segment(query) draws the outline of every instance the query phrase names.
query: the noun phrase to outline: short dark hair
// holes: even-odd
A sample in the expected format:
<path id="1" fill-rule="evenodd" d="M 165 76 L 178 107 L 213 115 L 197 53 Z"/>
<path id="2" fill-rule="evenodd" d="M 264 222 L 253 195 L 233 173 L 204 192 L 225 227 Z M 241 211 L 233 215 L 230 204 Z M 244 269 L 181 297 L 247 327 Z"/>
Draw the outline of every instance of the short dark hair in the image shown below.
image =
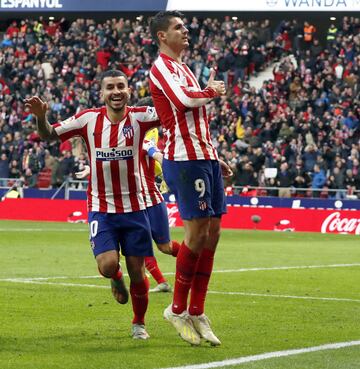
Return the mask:
<path id="1" fill-rule="evenodd" d="M 159 44 L 159 40 L 157 34 L 160 31 L 165 31 L 169 28 L 170 20 L 175 17 L 182 18 L 185 16 L 180 12 L 178 11 L 162 11 L 158 13 L 153 17 L 152 18 L 150 22 L 150 31 L 153 39 Z"/>
<path id="2" fill-rule="evenodd" d="M 126 74 L 119 70 L 111 69 L 112 70 L 108 70 L 102 73 L 100 79 L 100 85 L 102 85 L 103 80 L 108 77 L 123 77 L 128 81 Z"/>

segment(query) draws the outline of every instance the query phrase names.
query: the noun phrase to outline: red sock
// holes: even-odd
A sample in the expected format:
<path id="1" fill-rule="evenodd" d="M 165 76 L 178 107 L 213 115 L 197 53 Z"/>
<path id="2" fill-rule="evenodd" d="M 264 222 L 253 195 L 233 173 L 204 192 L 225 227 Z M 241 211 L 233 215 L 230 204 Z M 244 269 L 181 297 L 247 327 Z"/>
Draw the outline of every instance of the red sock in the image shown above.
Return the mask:
<path id="1" fill-rule="evenodd" d="M 111 279 L 116 280 L 120 280 L 122 278 L 123 274 L 121 269 L 119 267 L 119 269 L 111 278 Z"/>
<path id="2" fill-rule="evenodd" d="M 148 304 L 148 299 L 149 281 L 147 277 L 143 281 L 136 283 L 130 282 L 130 293 L 132 301 L 132 305 L 134 314 L 134 317 L 132 323 L 135 324 L 144 324 L 144 319 Z"/>
<path id="3" fill-rule="evenodd" d="M 158 284 L 166 282 L 166 280 L 163 275 L 158 266 L 157 261 L 155 257 L 145 257 L 145 267 L 156 281 Z"/>
<path id="4" fill-rule="evenodd" d="M 204 307 L 208 286 L 212 271 L 213 267 L 214 259 L 214 251 L 204 248 L 201 253 L 198 262 L 196 271 L 195 276 L 192 283 L 191 290 L 191 295 L 189 309 L 189 315 L 201 315 L 204 311 Z"/>
<path id="5" fill-rule="evenodd" d="M 172 245 L 172 256 L 177 257 L 180 247 L 181 246 L 179 242 L 173 240 L 171 241 Z"/>
<path id="6" fill-rule="evenodd" d="M 199 256 L 191 251 L 183 242 L 179 250 L 176 261 L 176 270 L 174 292 L 172 309 L 175 314 L 180 314 L 187 309 L 187 300 L 192 281 L 196 270 L 196 267 Z"/>

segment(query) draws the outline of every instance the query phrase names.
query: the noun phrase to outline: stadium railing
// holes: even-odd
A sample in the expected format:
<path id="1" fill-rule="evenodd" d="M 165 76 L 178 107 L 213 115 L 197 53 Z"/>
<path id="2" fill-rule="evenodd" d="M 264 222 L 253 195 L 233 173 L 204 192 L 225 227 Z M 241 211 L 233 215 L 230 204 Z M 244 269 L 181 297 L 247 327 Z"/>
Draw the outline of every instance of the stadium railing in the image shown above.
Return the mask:
<path id="1" fill-rule="evenodd" d="M 346 188 L 342 189 L 331 189 L 324 187 L 320 189 L 310 188 L 280 187 L 272 187 L 250 186 L 233 186 L 227 191 L 242 196 L 260 196 L 265 197 L 269 196 L 280 197 L 319 198 L 331 198 L 346 199 L 353 200 L 360 199 L 360 190 L 350 190 Z M 283 192 L 282 194 L 279 194 L 279 190 Z"/>

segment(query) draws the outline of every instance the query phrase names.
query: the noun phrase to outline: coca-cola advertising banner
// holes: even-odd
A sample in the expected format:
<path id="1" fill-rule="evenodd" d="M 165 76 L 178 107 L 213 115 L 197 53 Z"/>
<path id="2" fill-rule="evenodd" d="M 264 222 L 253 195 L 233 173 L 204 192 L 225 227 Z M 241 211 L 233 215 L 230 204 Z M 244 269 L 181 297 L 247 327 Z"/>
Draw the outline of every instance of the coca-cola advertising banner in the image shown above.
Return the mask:
<path id="1" fill-rule="evenodd" d="M 222 228 L 243 229 L 252 229 L 282 231 L 309 232 L 352 234 L 360 235 L 360 210 L 353 211 L 304 209 L 280 208 L 247 207 L 235 206 L 227 206 L 228 213 L 222 217 Z M 0 219 L 15 220 L 53 221 L 70 222 L 86 222 L 87 216 L 86 201 L 80 200 L 58 200 L 36 199 L 6 199 L 0 202 Z M 171 227 L 183 226 L 176 204 L 168 204 L 168 209 L 169 223 Z"/>
<path id="2" fill-rule="evenodd" d="M 242 207 L 233 206 L 228 206 L 227 210 L 227 214 L 223 216 L 222 223 L 222 228 L 243 229 L 252 229 L 282 231 L 311 232 L 346 234 L 360 234 L 360 211 L 349 211 L 327 210 L 306 209 L 274 208 Z M 173 204 L 168 204 L 169 224 L 172 226 L 181 226 L 182 224 L 177 206 Z"/>

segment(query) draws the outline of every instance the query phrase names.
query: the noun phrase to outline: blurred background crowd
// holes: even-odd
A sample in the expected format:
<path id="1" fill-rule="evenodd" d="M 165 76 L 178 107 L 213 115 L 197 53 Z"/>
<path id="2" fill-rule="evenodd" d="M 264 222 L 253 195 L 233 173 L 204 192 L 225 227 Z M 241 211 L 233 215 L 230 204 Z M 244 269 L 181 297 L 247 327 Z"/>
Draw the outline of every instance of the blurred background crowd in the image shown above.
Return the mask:
<path id="1" fill-rule="evenodd" d="M 213 18 L 187 18 L 191 46 L 183 59 L 192 69 L 201 84 L 205 86 L 212 66 L 217 69 L 217 77 L 225 81 L 228 94 L 211 102 L 208 107 L 212 139 L 220 156 L 231 165 L 235 176 L 225 181 L 229 192 L 252 193 L 285 197 L 306 196 L 343 198 L 359 194 L 360 184 L 359 158 L 360 140 L 360 79 L 360 19 L 346 16 L 330 26 L 325 37 L 318 37 L 315 25 L 294 20 L 271 24 L 269 20 L 243 22 L 235 17 L 226 16 L 221 19 Z M 101 22 L 90 19 L 79 19 L 70 23 L 63 18 L 57 21 L 45 19 L 13 21 L 6 30 L 0 42 L 0 186 L 9 183 L 1 178 L 22 178 L 27 187 L 42 187 L 41 173 L 48 173 L 49 185 L 56 188 L 87 164 L 87 155 L 81 139 L 75 139 L 62 143 L 41 141 L 35 129 L 34 118 L 24 107 L 24 99 L 33 95 L 42 96 L 49 104 L 49 121 L 53 123 L 63 120 L 83 109 L 100 106 L 98 79 L 102 71 L 111 68 L 120 69 L 128 76 L 132 92 L 132 103 L 149 95 L 148 72 L 157 54 L 157 47 L 150 37 L 148 18 L 138 17 L 133 20 L 122 18 Z M 272 77 L 263 81 L 258 90 L 248 82 L 267 68 L 272 68 Z"/>

